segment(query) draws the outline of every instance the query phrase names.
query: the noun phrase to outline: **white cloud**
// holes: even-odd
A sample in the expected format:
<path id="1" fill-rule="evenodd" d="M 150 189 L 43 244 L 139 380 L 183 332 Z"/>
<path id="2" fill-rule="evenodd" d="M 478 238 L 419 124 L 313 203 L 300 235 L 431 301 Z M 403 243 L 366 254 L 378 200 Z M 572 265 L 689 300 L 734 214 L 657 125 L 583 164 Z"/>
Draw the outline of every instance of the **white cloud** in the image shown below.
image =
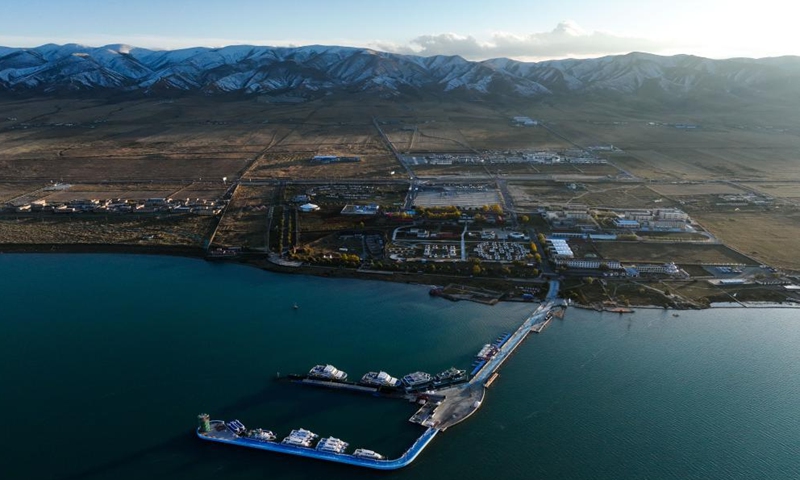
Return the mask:
<path id="1" fill-rule="evenodd" d="M 424 56 L 437 55 L 459 55 L 469 59 L 483 59 L 499 57 L 506 57 L 518 59 L 537 59 L 597 56 L 642 51 L 653 53 L 660 53 L 673 50 L 680 45 L 675 42 L 642 38 L 622 36 L 599 31 L 587 32 L 575 23 L 570 21 L 565 21 L 558 24 L 552 31 L 523 35 L 501 32 L 496 32 L 487 40 L 480 40 L 473 36 L 464 36 L 452 33 L 419 36 L 411 40 L 408 45 L 389 44 L 377 42 L 372 45 L 376 48 L 402 53 L 412 53 Z"/>
<path id="2" fill-rule="evenodd" d="M 290 47 L 314 44 L 337 45 L 370 48 L 382 51 L 426 56 L 437 55 L 459 55 L 471 60 L 506 57 L 524 61 L 535 61 L 568 57 L 583 58 L 640 51 L 666 55 L 685 53 L 717 58 L 740 56 L 756 57 L 795 54 L 800 36 L 794 29 L 790 31 L 777 25 L 769 33 L 758 36 L 758 41 L 753 39 L 757 36 L 726 33 L 719 22 L 688 26 L 682 30 L 680 40 L 637 37 L 599 31 L 588 31 L 571 21 L 562 21 L 552 31 L 526 34 L 495 32 L 483 37 L 450 33 L 422 35 L 403 43 L 336 37 L 279 39 L 193 37 L 178 37 L 151 35 L 122 36 L 118 35 L 90 34 L 73 37 L 15 36 L 0 34 L 0 45 L 12 47 L 33 47 L 49 43 L 63 44 L 76 43 L 95 47 L 112 44 L 123 44 L 152 49 L 175 49 L 193 47 L 219 47 L 231 45 L 254 45 Z"/>

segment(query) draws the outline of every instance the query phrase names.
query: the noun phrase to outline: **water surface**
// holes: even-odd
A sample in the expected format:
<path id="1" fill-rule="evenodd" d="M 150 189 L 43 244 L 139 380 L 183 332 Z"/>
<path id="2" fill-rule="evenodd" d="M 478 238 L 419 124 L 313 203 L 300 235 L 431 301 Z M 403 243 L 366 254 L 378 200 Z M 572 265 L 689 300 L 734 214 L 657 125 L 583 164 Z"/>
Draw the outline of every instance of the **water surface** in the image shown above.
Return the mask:
<path id="1" fill-rule="evenodd" d="M 433 373 L 455 365 L 466 369 L 480 346 L 521 323 L 533 305 L 504 303 L 493 307 L 429 298 L 424 286 L 273 274 L 242 266 L 213 264 L 191 259 L 132 255 L 1 255 L 0 286 L 5 303 L 0 326 L 0 407 L 6 414 L 0 448 L 5 454 L 4 479 L 121 479 L 404 478 L 464 478 L 667 479 L 800 478 L 800 311 L 783 309 L 725 309 L 681 313 L 680 318 L 656 309 L 627 316 L 570 309 L 565 320 L 553 323 L 542 335 L 531 337 L 505 365 L 480 411 L 468 421 L 439 435 L 411 468 L 387 474 L 203 442 L 193 436 L 196 414 L 205 410 L 215 418 L 240 418 L 247 426 L 268 428 L 283 436 L 298 426 L 391 455 L 400 454 L 422 430 L 406 421 L 416 409 L 407 403 L 306 388 L 272 381 L 276 373 L 304 372 L 317 363 L 331 363 L 355 376 L 380 368 L 398 376 L 419 369 Z"/>

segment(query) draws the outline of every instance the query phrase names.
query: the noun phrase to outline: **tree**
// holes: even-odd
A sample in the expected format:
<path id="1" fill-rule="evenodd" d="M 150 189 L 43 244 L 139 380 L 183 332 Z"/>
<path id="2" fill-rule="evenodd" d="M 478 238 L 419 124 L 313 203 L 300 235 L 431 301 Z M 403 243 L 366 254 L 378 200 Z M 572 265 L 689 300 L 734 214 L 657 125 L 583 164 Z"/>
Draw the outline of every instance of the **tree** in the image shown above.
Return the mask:
<path id="1" fill-rule="evenodd" d="M 477 263 L 475 263 L 472 268 L 472 274 L 475 275 L 479 275 L 482 273 L 482 269 L 480 265 Z"/>
<path id="2" fill-rule="evenodd" d="M 530 217 L 527 215 L 522 215 L 521 219 L 520 217 L 521 222 L 526 224 L 530 222 Z"/>
<path id="3" fill-rule="evenodd" d="M 536 261 L 537 262 L 541 263 L 542 259 L 541 255 L 538 253 L 537 252 L 534 256 L 534 257 Z"/>

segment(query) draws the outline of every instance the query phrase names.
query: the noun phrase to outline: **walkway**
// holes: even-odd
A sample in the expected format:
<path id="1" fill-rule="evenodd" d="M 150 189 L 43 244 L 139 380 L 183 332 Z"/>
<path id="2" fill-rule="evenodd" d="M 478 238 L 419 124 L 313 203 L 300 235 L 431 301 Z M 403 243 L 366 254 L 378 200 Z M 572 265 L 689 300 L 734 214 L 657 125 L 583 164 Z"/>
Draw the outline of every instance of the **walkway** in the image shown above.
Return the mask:
<path id="1" fill-rule="evenodd" d="M 509 338 L 500 349 L 476 374 L 468 383 L 442 390 L 437 391 L 437 395 L 444 395 L 445 399 L 422 424 L 440 430 L 444 430 L 467 419 L 480 408 L 485 394 L 485 383 L 491 375 L 497 371 L 503 363 L 515 350 L 529 334 L 533 326 L 545 320 L 547 314 L 557 303 L 557 296 L 560 285 L 558 280 L 550 280 L 550 288 L 545 303 L 541 304 Z"/>
<path id="2" fill-rule="evenodd" d="M 406 466 L 412 463 L 438 433 L 436 429 L 428 428 L 399 458 L 388 460 L 380 460 L 358 457 L 347 454 L 339 454 L 321 451 L 310 448 L 293 446 L 275 442 L 266 442 L 254 440 L 249 438 L 230 435 L 224 436 L 212 436 L 203 434 L 198 431 L 198 437 L 205 440 L 213 441 L 280 453 L 288 454 L 345 464 L 380 470 L 395 470 Z"/>

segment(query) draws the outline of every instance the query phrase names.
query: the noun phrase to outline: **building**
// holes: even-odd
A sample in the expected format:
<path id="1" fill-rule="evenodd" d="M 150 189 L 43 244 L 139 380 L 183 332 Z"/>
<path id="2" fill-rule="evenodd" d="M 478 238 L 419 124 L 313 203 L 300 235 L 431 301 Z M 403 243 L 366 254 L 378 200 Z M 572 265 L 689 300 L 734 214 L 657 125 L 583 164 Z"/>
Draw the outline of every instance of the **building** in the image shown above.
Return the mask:
<path id="1" fill-rule="evenodd" d="M 635 220 L 619 219 L 619 218 L 614 220 L 614 224 L 617 228 L 632 229 L 636 229 L 640 228 L 640 222 Z"/>
<path id="2" fill-rule="evenodd" d="M 341 214 L 344 215 L 374 215 L 379 214 L 380 206 L 376 204 L 364 205 L 358 205 L 348 204 L 342 209 Z"/>
<path id="3" fill-rule="evenodd" d="M 318 205 L 310 203 L 306 203 L 297 208 L 299 208 L 301 212 L 307 213 L 317 211 L 321 208 Z"/>
<path id="4" fill-rule="evenodd" d="M 573 269 L 600 269 L 604 265 L 610 270 L 622 270 L 623 268 L 619 261 L 612 260 L 606 261 L 593 259 L 595 260 L 575 260 L 557 261 L 558 265 L 563 265 Z"/>
<path id="5" fill-rule="evenodd" d="M 546 241 L 546 247 L 550 253 L 550 255 L 557 259 L 573 258 L 574 254 L 568 244 L 566 240 L 558 238 L 548 238 Z"/>
<path id="6" fill-rule="evenodd" d="M 661 265 L 651 264 L 643 264 L 635 265 L 629 268 L 635 269 L 640 274 L 657 274 L 675 276 L 681 274 L 681 271 L 674 262 L 669 262 Z"/>

